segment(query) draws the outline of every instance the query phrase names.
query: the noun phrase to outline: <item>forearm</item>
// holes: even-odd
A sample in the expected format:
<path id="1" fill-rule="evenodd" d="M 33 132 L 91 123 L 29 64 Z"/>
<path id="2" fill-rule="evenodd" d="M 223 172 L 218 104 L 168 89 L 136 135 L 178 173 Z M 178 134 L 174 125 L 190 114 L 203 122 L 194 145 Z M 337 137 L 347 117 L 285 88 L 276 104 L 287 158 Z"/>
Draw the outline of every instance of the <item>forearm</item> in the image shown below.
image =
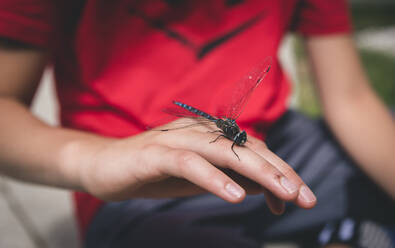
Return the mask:
<path id="1" fill-rule="evenodd" d="M 395 142 L 395 127 L 394 122 L 389 111 L 379 99 L 370 87 L 367 79 L 363 71 L 351 39 L 348 37 L 338 38 L 334 38 L 334 45 L 329 44 L 324 40 L 317 40 L 309 43 L 308 47 L 317 81 L 320 81 L 318 86 L 324 116 L 333 132 L 345 149 L 352 157 L 360 167 L 364 171 L 379 185 L 395 199 L 395 182 L 393 178 L 395 174 L 394 152 Z M 323 48 L 326 52 L 316 51 Z"/>
<path id="2" fill-rule="evenodd" d="M 355 98 L 340 100 L 335 104 L 325 104 L 324 111 L 326 120 L 331 128 L 335 135 L 347 151 L 354 159 L 361 169 L 365 171 L 373 180 L 385 190 L 395 199 L 395 182 L 393 179 L 395 175 L 395 163 L 394 159 L 395 145 L 395 128 L 393 120 L 389 112 L 372 92 L 365 92 Z"/>
<path id="3" fill-rule="evenodd" d="M 37 183 L 70 189 L 83 190 L 82 183 L 79 175 L 80 167 L 83 166 L 87 156 L 103 143 L 107 142 L 107 139 L 90 134 L 82 132 L 48 126 L 34 117 L 24 105 L 11 98 L 6 98 L 2 97 L 0 100 L 0 113 L 2 117 L 0 120 L 0 173 L 22 180 Z"/>

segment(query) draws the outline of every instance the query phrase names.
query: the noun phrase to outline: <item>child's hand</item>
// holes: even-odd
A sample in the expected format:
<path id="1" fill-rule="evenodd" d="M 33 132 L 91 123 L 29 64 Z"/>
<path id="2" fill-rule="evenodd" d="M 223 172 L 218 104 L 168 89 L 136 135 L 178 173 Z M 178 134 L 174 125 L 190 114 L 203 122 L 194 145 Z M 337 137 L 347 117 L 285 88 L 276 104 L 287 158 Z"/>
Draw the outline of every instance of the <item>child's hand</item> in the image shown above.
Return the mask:
<path id="1" fill-rule="evenodd" d="M 248 136 L 249 140 L 244 147 L 237 146 L 233 147 L 240 157 L 240 162 L 231 149 L 232 141 L 222 138 L 214 143 L 208 143 L 216 138 L 218 134 L 207 132 L 210 128 L 203 126 L 192 128 L 179 129 L 165 132 L 159 131 L 148 131 L 132 137 L 110 142 L 96 150 L 89 158 L 87 164 L 83 166 L 80 174 L 83 186 L 88 192 L 104 200 L 124 200 L 136 197 L 149 197 L 156 198 L 185 196 L 211 192 L 227 201 L 235 203 L 241 202 L 247 193 L 257 193 L 264 192 L 270 209 L 275 213 L 282 213 L 284 209 L 284 201 L 291 201 L 303 208 L 312 208 L 316 203 L 316 198 L 291 167 L 270 151 L 262 141 Z M 169 123 L 170 128 L 173 123 Z"/>

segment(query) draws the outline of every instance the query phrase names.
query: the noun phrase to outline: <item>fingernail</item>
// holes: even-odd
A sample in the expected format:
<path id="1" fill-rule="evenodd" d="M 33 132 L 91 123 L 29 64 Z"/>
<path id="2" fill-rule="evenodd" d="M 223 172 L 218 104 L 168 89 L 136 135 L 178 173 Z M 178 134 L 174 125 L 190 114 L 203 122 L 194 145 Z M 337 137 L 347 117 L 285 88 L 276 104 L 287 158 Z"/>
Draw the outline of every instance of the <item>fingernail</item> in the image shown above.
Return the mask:
<path id="1" fill-rule="evenodd" d="M 226 184 L 225 188 L 228 193 L 233 196 L 233 197 L 238 199 L 242 197 L 244 193 L 244 191 L 241 187 L 237 185 L 232 183 L 227 183 L 229 184 Z"/>
<path id="2" fill-rule="evenodd" d="M 287 192 L 291 194 L 297 191 L 298 189 L 298 187 L 285 177 L 281 177 L 280 182 L 280 184 L 285 188 Z"/>
<path id="3" fill-rule="evenodd" d="M 301 186 L 300 190 L 300 194 L 303 200 L 310 203 L 311 202 L 317 201 L 316 200 L 316 198 L 312 191 L 307 187 L 304 185 L 302 186 Z"/>

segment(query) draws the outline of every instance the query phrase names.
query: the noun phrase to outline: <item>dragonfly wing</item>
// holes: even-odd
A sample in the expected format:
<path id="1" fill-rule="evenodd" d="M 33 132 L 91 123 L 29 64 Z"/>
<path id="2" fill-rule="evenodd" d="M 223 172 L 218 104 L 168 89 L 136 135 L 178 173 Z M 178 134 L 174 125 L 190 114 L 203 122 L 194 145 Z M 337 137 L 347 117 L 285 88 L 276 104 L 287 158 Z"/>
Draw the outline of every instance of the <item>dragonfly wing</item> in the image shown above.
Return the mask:
<path id="1" fill-rule="evenodd" d="M 246 75 L 238 82 L 229 105 L 225 108 L 226 110 L 226 117 L 234 120 L 238 118 L 243 111 L 246 104 L 248 100 L 252 93 L 258 85 L 260 85 L 266 76 L 270 69 L 272 64 L 272 57 L 267 57 L 261 62 L 257 65 Z"/>
<path id="2" fill-rule="evenodd" d="M 196 122 L 197 121 L 192 122 L 188 122 L 182 121 L 183 122 L 172 123 L 169 126 L 163 127 L 152 128 L 151 130 L 158 131 L 168 131 L 182 129 L 194 127 L 199 126 L 215 126 L 215 123 L 210 121 L 206 121 Z"/>
<path id="3" fill-rule="evenodd" d="M 166 131 L 171 130 L 180 129 L 197 126 L 200 125 L 215 125 L 215 122 L 209 120 L 185 109 L 180 107 L 170 107 L 162 110 L 162 111 L 170 116 L 166 118 L 167 122 L 162 120 L 152 125 L 154 128 L 148 127 L 152 130 Z M 172 120 L 171 116 L 174 116 L 182 118 L 187 118 L 185 119 L 171 124 L 171 127 L 167 128 L 155 128 L 157 126 L 162 125 Z"/>

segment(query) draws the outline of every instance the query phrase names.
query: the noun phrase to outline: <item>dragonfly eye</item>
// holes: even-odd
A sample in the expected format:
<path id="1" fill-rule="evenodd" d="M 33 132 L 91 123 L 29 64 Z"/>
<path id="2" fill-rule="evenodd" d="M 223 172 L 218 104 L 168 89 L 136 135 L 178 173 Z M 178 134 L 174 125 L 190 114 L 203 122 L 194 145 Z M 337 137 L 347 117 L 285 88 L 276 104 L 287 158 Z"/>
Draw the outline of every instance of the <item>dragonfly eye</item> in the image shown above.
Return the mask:
<path id="1" fill-rule="evenodd" d="M 235 142 L 239 145 L 243 145 L 247 140 L 247 136 L 245 131 L 243 131 L 239 133 L 236 138 Z"/>

